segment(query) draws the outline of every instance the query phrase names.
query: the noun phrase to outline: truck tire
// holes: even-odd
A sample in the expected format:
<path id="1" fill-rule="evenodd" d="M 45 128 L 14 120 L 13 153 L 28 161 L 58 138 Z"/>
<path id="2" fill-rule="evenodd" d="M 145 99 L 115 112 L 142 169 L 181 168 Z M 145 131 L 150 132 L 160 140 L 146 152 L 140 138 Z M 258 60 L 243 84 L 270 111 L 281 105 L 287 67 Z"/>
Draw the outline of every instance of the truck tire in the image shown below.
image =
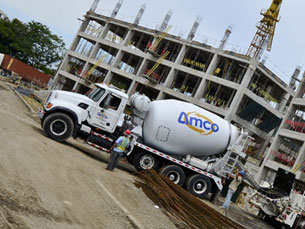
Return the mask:
<path id="1" fill-rule="evenodd" d="M 71 137 L 74 129 L 74 124 L 72 118 L 67 115 L 63 113 L 53 113 L 46 117 L 43 123 L 43 128 L 48 137 L 56 141 L 62 142 Z"/>
<path id="2" fill-rule="evenodd" d="M 165 176 L 170 180 L 174 182 L 176 184 L 182 186 L 184 184 L 185 178 L 185 174 L 184 170 L 180 167 L 176 165 L 168 165 L 163 168 L 162 169 L 160 173 Z"/>
<path id="3" fill-rule="evenodd" d="M 200 198 L 202 198 L 206 197 L 208 193 L 210 193 L 212 185 L 210 179 L 207 177 L 200 174 L 194 174 L 196 175 L 192 175 L 187 179 L 186 183 L 186 187 L 187 191 Z"/>
<path id="4" fill-rule="evenodd" d="M 139 171 L 142 171 L 148 169 L 152 169 L 157 170 L 159 166 L 160 161 L 159 160 L 157 157 L 147 152 L 140 152 L 136 154 L 135 154 L 133 158 L 133 164 L 135 168 Z"/>

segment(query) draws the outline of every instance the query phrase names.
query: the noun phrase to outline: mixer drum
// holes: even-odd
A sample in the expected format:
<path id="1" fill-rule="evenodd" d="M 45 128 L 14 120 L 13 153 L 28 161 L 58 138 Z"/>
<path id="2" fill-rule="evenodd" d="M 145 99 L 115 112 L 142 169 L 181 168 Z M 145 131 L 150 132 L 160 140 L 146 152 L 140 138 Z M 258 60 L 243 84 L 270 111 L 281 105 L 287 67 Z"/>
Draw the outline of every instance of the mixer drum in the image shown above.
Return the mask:
<path id="1" fill-rule="evenodd" d="M 238 129 L 227 121 L 212 113 L 190 103 L 174 100 L 159 100 L 151 103 L 143 125 L 143 133 L 144 143 L 163 152 L 174 155 L 181 156 L 190 155 L 199 157 L 212 155 L 224 152 L 229 144 L 235 141 L 238 135 Z"/>

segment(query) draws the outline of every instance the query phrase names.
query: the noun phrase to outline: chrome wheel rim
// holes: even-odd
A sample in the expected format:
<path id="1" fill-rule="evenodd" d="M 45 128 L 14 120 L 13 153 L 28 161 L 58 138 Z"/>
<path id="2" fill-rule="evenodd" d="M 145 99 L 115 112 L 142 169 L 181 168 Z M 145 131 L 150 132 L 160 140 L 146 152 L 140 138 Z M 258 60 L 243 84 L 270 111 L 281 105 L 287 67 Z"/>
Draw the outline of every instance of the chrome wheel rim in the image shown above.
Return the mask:
<path id="1" fill-rule="evenodd" d="M 193 185 L 193 189 L 196 194 L 203 194 L 207 189 L 207 185 L 206 181 L 202 179 L 199 179 L 195 181 Z"/>
<path id="2" fill-rule="evenodd" d="M 180 180 L 180 175 L 179 173 L 175 171 L 170 171 L 172 172 L 167 173 L 167 178 L 168 176 L 169 180 L 173 181 L 175 184 L 178 184 Z"/>
<path id="3" fill-rule="evenodd" d="M 151 169 L 153 166 L 155 162 L 155 161 L 153 157 L 154 156 L 148 155 L 144 155 L 142 158 L 141 156 L 140 163 L 141 168 L 146 169 Z"/>
<path id="4" fill-rule="evenodd" d="M 65 122 L 61 119 L 56 119 L 52 121 L 50 125 L 50 130 L 53 135 L 58 136 L 62 135 L 66 132 L 68 128 L 66 122 Z"/>

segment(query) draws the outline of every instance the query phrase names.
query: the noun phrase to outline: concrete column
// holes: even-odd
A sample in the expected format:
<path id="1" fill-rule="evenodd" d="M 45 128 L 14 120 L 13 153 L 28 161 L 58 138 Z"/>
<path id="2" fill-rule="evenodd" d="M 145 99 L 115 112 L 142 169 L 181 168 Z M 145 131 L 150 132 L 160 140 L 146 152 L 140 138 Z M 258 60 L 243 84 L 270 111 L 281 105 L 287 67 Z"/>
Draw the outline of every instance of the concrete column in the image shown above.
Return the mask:
<path id="1" fill-rule="evenodd" d="M 58 72 L 57 73 L 52 84 L 49 89 L 52 90 L 58 89 L 61 90 L 62 88 L 63 87 L 59 88 L 60 81 L 61 82 L 62 82 L 61 77 L 67 78 L 66 77 L 59 75 Z"/>
<path id="2" fill-rule="evenodd" d="M 265 172 L 266 172 L 264 168 L 265 168 L 265 164 L 266 164 L 268 160 L 271 160 L 272 152 L 275 149 L 277 149 L 280 143 L 280 140 L 277 133 L 268 151 L 267 151 L 265 155 L 262 163 L 256 177 L 259 184 L 264 177 L 265 176 L 263 176 Z"/>
<path id="3" fill-rule="evenodd" d="M 157 100 L 161 100 L 165 98 L 165 94 L 161 91 L 160 91 L 156 99 Z"/>
<path id="4" fill-rule="evenodd" d="M 294 117 L 296 110 L 296 109 L 293 105 L 294 99 L 293 99 L 288 108 L 286 112 L 284 118 L 283 116 L 283 120 L 290 120 Z M 282 122 L 279 128 L 280 129 L 284 126 L 284 122 Z"/>
<path id="5" fill-rule="evenodd" d="M 205 88 L 206 82 L 207 81 L 205 77 L 202 77 L 202 79 L 198 88 L 195 94 L 194 98 L 197 99 L 201 99 L 204 93 L 206 86 Z M 210 64 L 209 64 L 208 68 L 206 72 L 208 74 L 213 75 L 213 73 L 217 65 L 218 61 L 218 55 L 216 54 L 214 54 Z"/>
<path id="6" fill-rule="evenodd" d="M 289 93 L 286 93 L 283 98 L 280 102 L 278 109 L 282 114 L 288 102 L 290 95 Z"/>
<path id="7" fill-rule="evenodd" d="M 185 56 L 187 49 L 185 44 L 183 44 L 181 49 L 175 61 L 176 64 L 182 64 L 184 56 Z"/>
<path id="8" fill-rule="evenodd" d="M 104 81 L 104 83 L 109 84 L 110 84 L 112 77 L 113 73 L 109 70 L 106 75 Z"/>
<path id="9" fill-rule="evenodd" d="M 128 44 L 131 38 L 132 38 L 133 32 L 130 27 L 126 35 L 124 41 L 123 39 L 123 44 L 124 46 L 128 46 Z"/>
<path id="10" fill-rule="evenodd" d="M 88 71 L 89 71 L 90 67 L 88 62 L 86 62 L 84 66 L 80 75 L 80 76 L 84 77 Z"/>
<path id="11" fill-rule="evenodd" d="M 205 90 L 206 80 L 203 76 L 202 79 L 194 96 L 194 98 L 199 100 L 200 99 L 201 99 L 203 95 Z"/>
<path id="12" fill-rule="evenodd" d="M 213 56 L 213 57 L 207 69 L 206 73 L 212 75 L 213 75 L 213 73 L 215 70 L 217 66 L 219 58 L 218 54 L 215 53 Z"/>
<path id="13" fill-rule="evenodd" d="M 264 181 L 267 176 L 269 169 L 270 168 L 267 168 L 262 165 L 261 166 L 259 172 L 255 175 L 255 179 L 258 184 L 260 184 L 261 183 L 263 179 L 264 179 Z"/>
<path id="14" fill-rule="evenodd" d="M 264 98 L 265 100 L 268 94 L 269 96 L 272 89 L 273 86 L 268 86 L 266 90 L 266 94 Z"/>
<path id="15" fill-rule="evenodd" d="M 158 36 L 156 35 L 158 34 L 155 34 L 153 39 L 152 42 L 152 46 L 156 41 Z M 157 48 L 156 46 L 155 48 Z"/>
<path id="16" fill-rule="evenodd" d="M 293 171 L 300 163 L 300 165 L 304 162 L 300 160 L 304 160 L 305 158 L 304 159 L 305 151 L 305 142 L 303 142 L 302 146 L 299 151 L 298 154 L 298 155 L 292 169 Z"/>
<path id="17" fill-rule="evenodd" d="M 86 20 L 82 22 L 82 23 L 78 31 L 71 44 L 69 50 L 75 50 L 76 47 L 80 39 L 79 35 L 78 35 L 80 32 L 84 32 L 88 25 L 90 20 L 86 18 Z"/>
<path id="18" fill-rule="evenodd" d="M 74 86 L 72 90 L 72 91 L 77 92 L 79 91 L 80 86 L 81 78 L 79 77 L 77 81 L 76 81 Z M 85 75 L 89 70 L 89 64 L 87 61 L 84 66 L 80 75 L 81 76 L 84 77 Z"/>
<path id="19" fill-rule="evenodd" d="M 96 56 L 99 50 L 99 44 L 100 43 L 96 42 L 89 57 L 89 58 L 94 59 L 96 59 Z"/>
<path id="20" fill-rule="evenodd" d="M 78 31 L 79 32 L 84 32 L 88 26 L 90 21 L 90 19 L 86 17 L 84 17 L 85 19 L 82 23 Z"/>
<path id="21" fill-rule="evenodd" d="M 79 88 L 79 83 L 80 85 L 79 81 L 76 81 L 72 89 L 73 92 L 78 92 Z"/>
<path id="22" fill-rule="evenodd" d="M 127 93 L 129 97 L 133 94 L 135 90 L 137 85 L 138 85 L 138 82 L 134 81 L 136 80 L 133 80 L 129 88 L 128 89 Z"/>
<path id="23" fill-rule="evenodd" d="M 201 99 L 204 93 L 206 82 L 207 81 L 205 77 L 202 77 L 202 79 L 196 92 L 194 98 L 197 99 Z M 212 59 L 210 64 L 209 65 L 207 70 L 206 73 L 210 75 L 213 75 L 213 73 L 217 65 L 218 61 L 218 55 L 215 53 Z"/>
<path id="24" fill-rule="evenodd" d="M 254 60 L 252 60 L 251 59 L 250 64 L 244 76 L 239 88 L 236 93 L 233 99 L 229 109 L 226 116 L 225 117 L 226 120 L 231 121 L 234 115 L 236 115 L 236 113 L 241 102 L 244 94 L 247 89 L 247 87 L 249 84 L 257 66 L 258 62 Z"/>
<path id="25" fill-rule="evenodd" d="M 100 37 L 101 39 L 105 39 L 106 36 L 109 30 L 110 24 L 109 26 L 109 22 L 106 22 L 106 23 L 102 32 L 101 33 Z"/>
<path id="26" fill-rule="evenodd" d="M 59 82 L 60 78 L 59 71 L 57 71 L 55 77 L 54 76 L 54 81 L 51 86 L 50 88 L 51 90 L 55 89 L 57 85 Z M 65 71 L 67 70 L 62 68 L 66 68 L 69 56 L 70 55 L 66 54 L 58 69 L 60 69 Z"/>
<path id="27" fill-rule="evenodd" d="M 271 141 L 272 135 L 266 135 L 266 139 L 264 139 L 264 142 L 260 148 L 258 154 L 257 152 L 256 157 L 258 157 L 263 153 L 261 152 L 265 152 L 265 150 L 266 150 L 269 143 Z"/>
<path id="28" fill-rule="evenodd" d="M 142 61 L 141 65 L 140 66 L 136 75 L 138 76 L 142 76 L 143 72 L 144 73 L 146 66 L 147 68 L 148 63 L 146 58 L 145 57 Z"/>
<path id="29" fill-rule="evenodd" d="M 114 61 L 113 62 L 111 66 L 113 67 L 117 67 L 120 62 L 122 58 L 123 54 L 122 50 L 119 50 L 116 56 Z"/>
<path id="30" fill-rule="evenodd" d="M 164 86 L 170 88 L 171 85 L 173 81 L 175 76 L 175 72 L 174 68 L 171 68 L 169 73 L 165 81 Z"/>
<path id="31" fill-rule="evenodd" d="M 304 94 L 305 90 L 305 70 L 302 77 L 302 80 L 301 80 L 299 85 L 297 89 L 295 98 L 302 98 Z"/>

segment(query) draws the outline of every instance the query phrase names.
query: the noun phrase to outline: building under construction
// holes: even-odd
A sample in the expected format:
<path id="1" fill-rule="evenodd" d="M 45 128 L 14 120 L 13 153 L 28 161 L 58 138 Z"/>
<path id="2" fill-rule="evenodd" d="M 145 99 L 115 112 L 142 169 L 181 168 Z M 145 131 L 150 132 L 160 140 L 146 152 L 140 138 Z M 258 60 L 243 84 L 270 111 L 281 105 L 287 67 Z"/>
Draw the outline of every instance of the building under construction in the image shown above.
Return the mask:
<path id="1" fill-rule="evenodd" d="M 226 30 L 219 47 L 215 47 L 193 40 L 201 18 L 197 18 L 186 39 L 171 34 L 169 22 L 172 11 L 168 12 L 163 22 L 158 29 L 151 29 L 140 25 L 141 18 L 146 6 L 142 6 L 133 23 L 115 19 L 122 1 L 120 0 L 110 16 L 101 15 L 95 12 L 98 1 L 95 1 L 91 8 L 84 17 L 81 25 L 56 75 L 55 87 L 62 90 L 73 91 L 84 94 L 93 87 L 93 83 L 102 82 L 116 86 L 131 95 L 136 92 L 144 93 L 153 100 L 166 99 L 175 99 L 187 101 L 212 112 L 230 121 L 247 129 L 250 134 L 255 138 L 255 145 L 246 153 L 255 158 L 261 157 L 271 138 L 281 121 L 294 95 L 292 87 L 288 85 L 262 63 L 257 56 L 261 55 L 262 50 L 258 49 L 256 54 L 253 50 L 260 41 L 263 47 L 265 37 L 256 36 L 250 51 L 253 55 L 244 55 L 225 50 L 225 44 L 231 32 L 230 27 Z M 298 74 L 297 68 L 294 77 Z"/>
<path id="2" fill-rule="evenodd" d="M 295 95 L 289 107 L 277 133 L 270 147 L 266 152 L 258 177 L 258 180 L 263 180 L 267 182 L 272 182 L 275 177 L 277 168 L 281 168 L 296 174 L 296 180 L 294 186 L 298 191 L 304 192 L 305 190 L 305 126 L 305 77 L 305 72 L 302 80 L 301 80 Z"/>

